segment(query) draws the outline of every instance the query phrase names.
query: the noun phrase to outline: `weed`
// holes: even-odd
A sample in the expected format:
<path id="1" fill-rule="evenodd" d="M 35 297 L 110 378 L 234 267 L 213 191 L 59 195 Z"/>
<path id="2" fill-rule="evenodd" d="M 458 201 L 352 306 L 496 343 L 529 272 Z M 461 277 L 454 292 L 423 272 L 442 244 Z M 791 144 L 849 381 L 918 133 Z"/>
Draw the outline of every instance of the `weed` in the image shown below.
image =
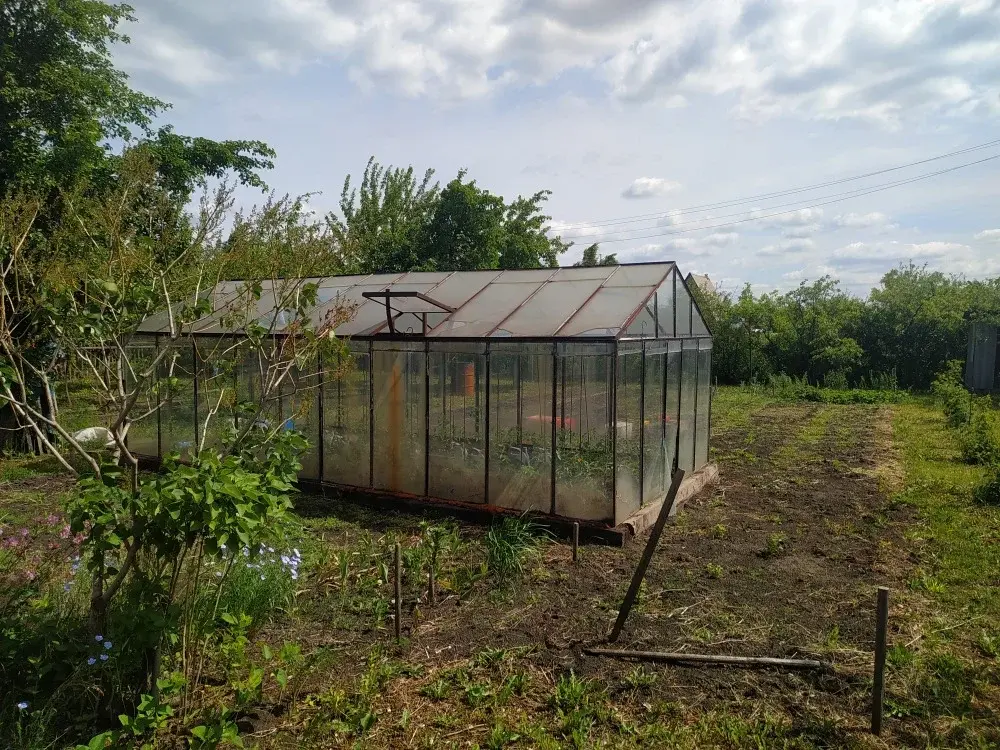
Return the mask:
<path id="1" fill-rule="evenodd" d="M 839 625 L 835 624 L 827 631 L 824 640 L 824 645 L 829 649 L 835 649 L 839 647 L 840 643 L 840 634 Z"/>
<path id="2" fill-rule="evenodd" d="M 492 526 L 485 536 L 487 555 L 487 569 L 501 587 L 508 584 L 523 573 L 526 560 L 537 552 L 540 528 L 535 524 L 519 518 L 505 518 L 498 524 Z"/>
<path id="3" fill-rule="evenodd" d="M 633 668 L 625 678 L 625 683 L 628 688 L 633 691 L 642 691 L 650 688 L 657 682 L 658 676 L 653 672 L 648 671 L 640 665 Z"/>
<path id="4" fill-rule="evenodd" d="M 561 675 L 557 682 L 555 691 L 551 698 L 550 702 L 557 712 L 566 713 L 584 707 L 591 690 L 591 683 L 576 676 L 572 669 L 568 675 Z"/>
<path id="5" fill-rule="evenodd" d="M 886 655 L 887 663 L 894 668 L 898 670 L 912 666 L 916 660 L 916 653 L 902 644 L 897 644 L 888 649 Z"/>
<path id="6" fill-rule="evenodd" d="M 451 691 L 451 685 L 446 679 L 438 678 L 421 688 L 420 694 L 433 700 L 440 701 L 448 697 Z"/>
<path id="7" fill-rule="evenodd" d="M 717 579 L 722 578 L 725 572 L 723 567 L 717 564 L 711 563 L 706 565 L 706 572 L 710 578 Z"/>
<path id="8" fill-rule="evenodd" d="M 518 672 L 507 677 L 504 682 L 501 688 L 501 692 L 510 695 L 524 696 L 530 683 L 530 676 L 524 672 Z"/>
<path id="9" fill-rule="evenodd" d="M 464 693 L 464 697 L 465 701 L 470 707 L 475 708 L 482 706 L 491 701 L 494 696 L 493 690 L 488 683 L 473 683 L 466 686 Z"/>
<path id="10" fill-rule="evenodd" d="M 511 659 L 511 652 L 502 648 L 486 648 L 477 653 L 473 660 L 474 664 L 479 667 L 490 668 L 495 667 Z"/>
<path id="11" fill-rule="evenodd" d="M 760 557 L 769 558 L 777 557 L 786 553 L 786 544 L 787 538 L 785 534 L 781 533 L 773 533 L 769 536 L 764 548 L 760 553 Z"/>
<path id="12" fill-rule="evenodd" d="M 974 399 L 972 412 L 967 424 L 960 428 L 959 441 L 963 460 L 969 464 L 989 466 L 1000 464 L 1000 426 L 998 422 L 997 415 L 988 399 Z"/>
<path id="13" fill-rule="evenodd" d="M 498 723 L 493 726 L 485 741 L 484 750 L 501 750 L 520 739 L 520 735 L 508 729 L 502 723 Z"/>
<path id="14" fill-rule="evenodd" d="M 983 630 L 976 642 L 979 649 L 986 656 L 995 659 L 1000 659 L 1000 631 L 995 631 L 991 634 Z"/>
<path id="15" fill-rule="evenodd" d="M 711 533 L 712 538 L 717 539 L 724 539 L 729 531 L 726 526 L 722 524 L 717 524 L 712 528 Z"/>

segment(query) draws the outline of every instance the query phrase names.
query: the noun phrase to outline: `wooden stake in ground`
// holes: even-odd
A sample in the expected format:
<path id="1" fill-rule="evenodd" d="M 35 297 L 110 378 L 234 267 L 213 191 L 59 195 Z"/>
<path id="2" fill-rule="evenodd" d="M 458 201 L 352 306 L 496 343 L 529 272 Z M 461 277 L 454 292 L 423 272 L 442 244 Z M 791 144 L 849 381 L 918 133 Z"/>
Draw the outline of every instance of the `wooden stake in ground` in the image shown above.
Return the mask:
<path id="1" fill-rule="evenodd" d="M 803 669 L 832 670 L 831 665 L 823 661 L 766 657 L 745 657 L 739 656 L 660 652 L 636 651 L 616 649 L 586 648 L 582 651 L 590 655 L 620 658 L 629 658 L 650 661 L 723 664 L 742 666 L 780 667 L 790 669 Z"/>
<path id="2" fill-rule="evenodd" d="M 574 522 L 572 529 L 572 560 L 574 563 L 578 562 L 579 538 L 579 522 Z"/>
<path id="3" fill-rule="evenodd" d="M 879 587 L 877 594 L 876 629 L 875 636 L 875 659 L 872 703 L 871 732 L 876 735 L 881 735 L 883 719 L 884 685 L 884 676 L 886 657 L 886 648 L 889 588 Z"/>
<path id="4" fill-rule="evenodd" d="M 401 641 L 402 629 L 401 630 L 402 607 L 402 590 L 401 581 L 402 571 L 400 546 L 398 542 L 394 546 L 394 586 L 395 608 L 395 635 L 397 643 Z"/>
<path id="5" fill-rule="evenodd" d="M 608 642 L 615 642 L 619 636 L 626 620 L 633 606 L 646 571 L 652 556 L 656 548 L 667 519 L 671 512 L 681 483 L 686 473 L 682 470 L 678 469 L 673 475 L 671 484 L 649 537 L 645 549 L 637 567 L 613 628 L 608 638 Z"/>
<path id="6" fill-rule="evenodd" d="M 431 605 L 436 605 L 436 585 L 434 569 L 434 565 L 433 563 L 429 566 L 428 573 L 429 601 Z"/>

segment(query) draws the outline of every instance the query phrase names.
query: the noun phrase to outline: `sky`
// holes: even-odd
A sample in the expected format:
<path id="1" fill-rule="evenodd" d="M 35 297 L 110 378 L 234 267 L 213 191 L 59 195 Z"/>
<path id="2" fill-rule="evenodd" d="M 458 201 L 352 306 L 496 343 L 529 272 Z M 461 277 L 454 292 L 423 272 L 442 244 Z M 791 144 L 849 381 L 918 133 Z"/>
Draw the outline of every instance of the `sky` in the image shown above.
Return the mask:
<path id="1" fill-rule="evenodd" d="M 277 193 L 310 194 L 309 205 L 320 214 L 336 209 L 345 175 L 360 176 L 370 155 L 384 164 L 434 170 L 444 182 L 463 168 L 482 186 L 509 199 L 548 189 L 552 229 L 576 243 L 560 260 L 571 265 L 594 240 L 623 261 L 676 260 L 684 272 L 707 273 L 728 292 L 750 283 L 755 292 L 781 290 L 830 274 L 852 293 L 865 296 L 886 271 L 908 261 L 975 278 L 1000 275 L 1000 211 L 1000 95 L 1000 0 L 172 0 L 131 0 L 138 21 L 126 27 L 132 43 L 115 49 L 117 60 L 137 88 L 174 104 L 163 118 L 184 135 L 265 140 L 278 152 L 276 168 L 265 178 Z M 247 188 L 238 200 L 250 205 L 262 197 Z"/>

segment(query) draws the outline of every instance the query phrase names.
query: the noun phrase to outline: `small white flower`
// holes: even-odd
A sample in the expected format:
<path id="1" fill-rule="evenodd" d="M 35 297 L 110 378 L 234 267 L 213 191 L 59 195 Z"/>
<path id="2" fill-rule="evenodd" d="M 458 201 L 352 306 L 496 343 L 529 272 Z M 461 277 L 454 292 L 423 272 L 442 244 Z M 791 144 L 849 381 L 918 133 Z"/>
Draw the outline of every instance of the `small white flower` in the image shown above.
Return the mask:
<path id="1" fill-rule="evenodd" d="M 17 704 L 17 708 L 20 710 L 24 710 L 28 708 L 29 704 L 27 701 L 22 701 Z"/>

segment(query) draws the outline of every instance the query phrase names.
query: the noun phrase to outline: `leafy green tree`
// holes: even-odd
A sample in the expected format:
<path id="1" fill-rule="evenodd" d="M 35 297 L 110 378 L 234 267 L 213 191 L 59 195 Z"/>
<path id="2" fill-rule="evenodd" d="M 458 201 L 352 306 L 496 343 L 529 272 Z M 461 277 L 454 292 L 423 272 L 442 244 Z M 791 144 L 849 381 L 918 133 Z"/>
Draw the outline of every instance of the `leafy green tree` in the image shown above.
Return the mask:
<path id="1" fill-rule="evenodd" d="M 573 265 L 577 267 L 589 267 L 617 265 L 618 261 L 615 253 L 604 256 L 599 255 L 599 243 L 593 243 L 584 249 L 582 259 Z"/>
<path id="2" fill-rule="evenodd" d="M 146 133 L 153 116 L 167 106 L 163 102 L 130 89 L 126 75 L 113 66 L 109 47 L 129 40 L 115 30 L 121 22 L 133 20 L 130 7 L 91 0 L 5 0 L 0 10 L 0 195 L 16 187 L 38 188 L 70 184 L 89 174 L 106 157 L 106 138 L 130 139 L 134 128 Z"/>
<path id="3" fill-rule="evenodd" d="M 965 356 L 967 344 L 967 311 L 974 318 L 975 312 L 1000 303 L 1000 288 L 996 280 L 989 282 L 970 282 L 964 279 L 929 270 L 911 263 L 888 272 L 883 278 L 880 287 L 871 292 L 859 331 L 859 339 L 866 353 L 867 367 L 874 371 L 896 370 L 901 386 L 927 388 L 935 374 L 941 370 L 949 360 Z"/>
<path id="4" fill-rule="evenodd" d="M 856 327 L 862 308 L 861 301 L 846 294 L 839 287 L 837 281 L 826 276 L 812 283 L 803 282 L 794 291 L 765 300 L 767 334 L 765 348 L 771 362 L 781 362 L 781 370 L 790 375 L 803 376 L 818 384 L 828 372 L 852 370 L 862 363 L 863 351 L 857 342 L 850 334 Z"/>
<path id="5" fill-rule="evenodd" d="M 537 192 L 529 198 L 519 196 L 506 207 L 503 218 L 499 264 L 500 269 L 514 269 L 558 266 L 558 256 L 567 250 L 570 245 L 562 241 L 560 237 L 551 237 L 548 233 L 548 223 L 552 217 L 542 214 L 542 204 L 551 196 L 551 191 L 546 190 Z"/>
<path id="6" fill-rule="evenodd" d="M 345 273 L 370 273 L 411 269 L 421 266 L 420 238 L 438 203 L 440 188 L 437 182 L 432 183 L 434 170 L 428 169 L 418 183 L 412 166 L 405 169 L 381 166 L 372 156 L 368 162 L 359 188 L 352 188 L 350 174 L 345 179 L 340 200 L 340 216 L 330 212 L 326 219 L 339 255 L 339 264 Z"/>
<path id="7" fill-rule="evenodd" d="M 421 237 L 417 254 L 418 270 L 471 270 L 497 268 L 500 262 L 505 241 L 504 222 L 506 208 L 501 197 L 477 186 L 474 180 L 464 181 L 466 173 L 463 171 L 442 190 L 433 214 Z M 510 254 L 511 258 L 520 249 L 514 246 Z"/>
<path id="8" fill-rule="evenodd" d="M 91 0 L 6 0 L 0 9 L 0 196 L 14 189 L 47 189 L 73 186 L 87 180 L 93 190 L 114 178 L 117 168 L 108 141 L 147 142 L 159 165 L 161 177 L 176 198 L 185 201 L 204 179 L 234 172 L 242 183 L 263 188 L 259 172 L 272 166 L 273 151 L 265 144 L 253 140 L 215 141 L 178 135 L 167 125 L 154 134 L 150 130 L 152 120 L 170 105 L 130 88 L 127 75 L 114 67 L 110 47 L 130 41 L 117 30 L 121 23 L 135 20 L 128 5 Z"/>

